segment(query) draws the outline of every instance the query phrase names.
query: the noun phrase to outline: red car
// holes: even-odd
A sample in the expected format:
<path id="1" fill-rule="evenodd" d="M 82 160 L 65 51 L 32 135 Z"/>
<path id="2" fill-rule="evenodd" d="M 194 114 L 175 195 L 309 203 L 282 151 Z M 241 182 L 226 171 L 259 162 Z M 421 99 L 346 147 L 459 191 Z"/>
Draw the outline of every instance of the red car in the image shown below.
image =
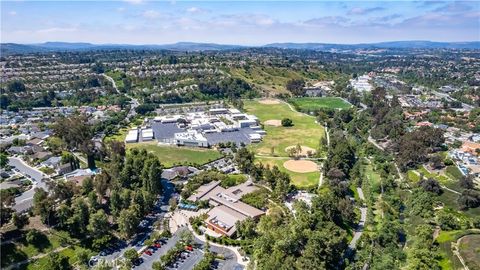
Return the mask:
<path id="1" fill-rule="evenodd" d="M 193 247 L 189 245 L 187 246 L 185 246 L 185 250 L 192 251 L 193 251 Z"/>
<path id="2" fill-rule="evenodd" d="M 152 252 L 150 250 L 146 250 L 144 253 L 150 256 L 152 256 Z"/>
<path id="3" fill-rule="evenodd" d="M 154 245 L 156 248 L 160 248 L 161 246 L 161 244 L 160 243 L 155 243 Z"/>

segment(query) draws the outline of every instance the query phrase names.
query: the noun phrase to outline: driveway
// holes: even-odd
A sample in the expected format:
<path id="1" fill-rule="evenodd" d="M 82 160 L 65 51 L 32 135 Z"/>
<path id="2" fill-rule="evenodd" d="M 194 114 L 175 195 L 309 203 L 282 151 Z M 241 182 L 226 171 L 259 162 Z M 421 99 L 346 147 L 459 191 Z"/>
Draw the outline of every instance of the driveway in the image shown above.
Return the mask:
<path id="1" fill-rule="evenodd" d="M 13 167 L 19 171 L 19 173 L 27 177 L 28 178 L 32 179 L 33 184 L 31 189 L 22 193 L 20 196 L 15 198 L 15 205 L 12 207 L 18 212 L 22 212 L 26 211 L 32 207 L 33 203 L 33 196 L 35 192 L 34 190 L 36 187 L 41 188 L 48 190 L 48 188 L 44 180 L 44 174 L 40 171 L 32 167 L 24 162 L 20 158 L 14 157 L 9 157 L 9 165 Z"/>

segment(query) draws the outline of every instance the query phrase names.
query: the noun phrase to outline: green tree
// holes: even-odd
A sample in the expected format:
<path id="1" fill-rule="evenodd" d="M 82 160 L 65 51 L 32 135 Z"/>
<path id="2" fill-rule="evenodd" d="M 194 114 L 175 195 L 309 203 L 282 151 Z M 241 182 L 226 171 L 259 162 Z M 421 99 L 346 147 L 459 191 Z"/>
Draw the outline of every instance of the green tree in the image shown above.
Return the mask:
<path id="1" fill-rule="evenodd" d="M 152 269 L 155 270 L 165 270 L 166 268 L 162 262 L 160 261 L 154 261 L 152 264 Z"/>
<path id="2" fill-rule="evenodd" d="M 102 237 L 103 236 L 109 232 L 109 223 L 106 215 L 103 209 L 99 209 L 95 214 L 90 215 L 89 223 L 87 227 L 88 230 L 94 238 Z"/>
<path id="3" fill-rule="evenodd" d="M 40 188 L 35 188 L 35 193 L 33 197 L 33 211 L 35 215 L 39 215 L 43 223 L 48 225 L 52 225 L 53 224 L 49 224 L 54 220 L 50 218 L 52 218 L 54 213 L 54 204 L 53 200 L 49 197 L 47 192 L 44 189 Z"/>
<path id="4" fill-rule="evenodd" d="M 127 209 L 123 209 L 120 213 L 118 219 L 118 224 L 120 233 L 126 238 L 128 239 L 129 238 L 134 234 L 139 223 L 139 219 L 137 214 L 135 210 L 131 208 Z"/>
<path id="5" fill-rule="evenodd" d="M 72 269 L 72 268 L 68 261 L 68 257 L 65 256 L 57 252 L 51 252 L 47 257 L 46 263 L 45 265 L 45 269 L 54 270 L 65 270 Z"/>
<path id="6" fill-rule="evenodd" d="M 75 252 L 75 257 L 76 255 L 77 260 L 80 264 L 80 265 L 84 266 L 88 266 L 89 261 L 90 257 L 90 254 L 88 250 L 82 248 L 78 248 Z"/>
<path id="7" fill-rule="evenodd" d="M 8 162 L 8 156 L 6 154 L 2 153 L 0 153 L 0 168 L 5 168 L 7 166 Z"/>
<path id="8" fill-rule="evenodd" d="M 131 248 L 127 249 L 124 253 L 124 256 L 126 259 L 131 261 L 132 262 L 137 259 L 138 259 L 139 256 L 137 251 L 133 248 Z"/>
<path id="9" fill-rule="evenodd" d="M 22 229 L 29 223 L 29 219 L 28 215 L 24 214 L 22 214 L 14 213 L 12 219 L 13 223 L 17 228 L 21 230 Z"/>

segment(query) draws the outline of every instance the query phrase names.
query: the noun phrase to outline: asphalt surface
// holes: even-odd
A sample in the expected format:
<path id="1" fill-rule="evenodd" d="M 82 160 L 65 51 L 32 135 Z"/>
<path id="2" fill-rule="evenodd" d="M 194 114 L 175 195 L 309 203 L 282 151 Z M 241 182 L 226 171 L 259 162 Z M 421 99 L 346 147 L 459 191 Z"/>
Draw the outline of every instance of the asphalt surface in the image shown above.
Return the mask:
<path id="1" fill-rule="evenodd" d="M 367 216 L 367 208 L 366 206 L 362 206 L 361 208 L 360 206 L 361 215 L 359 223 L 358 223 L 351 241 L 349 244 L 349 248 L 353 250 L 356 248 L 356 245 L 361 236 L 362 235 Z M 365 200 L 365 196 L 364 198 L 363 190 L 359 187 L 357 187 L 357 191 L 360 199 L 363 203 Z"/>
<path id="2" fill-rule="evenodd" d="M 164 189 L 162 200 L 156 205 L 153 216 L 145 218 L 148 222 L 142 232 L 133 240 L 129 243 L 121 243 L 122 248 L 116 250 L 105 256 L 98 256 L 98 259 L 103 259 L 111 262 L 116 259 L 122 257 L 123 253 L 129 248 L 133 248 L 138 251 L 143 248 L 143 241 L 151 235 L 153 228 L 148 227 L 151 225 L 157 220 L 164 218 L 169 209 L 168 202 L 174 193 L 174 185 L 168 181 L 162 180 L 162 185 Z M 180 235 L 182 231 L 188 230 L 187 226 L 178 230 L 159 248 L 151 255 L 143 254 L 139 257 L 144 261 L 133 269 L 148 270 L 152 269 L 152 262 L 159 261 L 161 256 L 165 254 L 169 250 L 174 247 L 176 243 L 180 240 Z M 203 250 L 205 243 L 200 240 L 195 238 L 195 248 L 184 261 L 178 261 L 178 267 L 170 269 L 190 270 L 203 258 L 204 254 Z M 236 269 L 243 269 L 243 267 L 237 264 L 236 257 L 234 253 L 228 249 L 212 246 L 210 246 L 210 250 L 213 252 L 224 255 L 225 260 L 217 261 L 217 269 L 223 269 L 227 270 Z"/>
<path id="3" fill-rule="evenodd" d="M 119 242 L 121 248 L 108 252 L 106 256 L 97 256 L 98 258 L 111 262 L 118 258 L 122 257 L 123 253 L 128 249 L 133 248 L 138 251 L 143 248 L 143 241 L 149 237 L 153 231 L 153 227 L 152 226 L 155 221 L 163 219 L 169 208 L 168 201 L 174 192 L 174 185 L 168 181 L 162 180 L 163 196 L 159 203 L 155 206 L 154 211 L 154 216 L 147 217 L 144 219 L 147 223 L 143 230 L 131 241 L 129 243 L 123 242 Z"/>
<path id="4" fill-rule="evenodd" d="M 23 162 L 20 158 L 14 157 L 9 157 L 9 165 L 15 168 L 21 174 L 32 180 L 33 184 L 31 189 L 22 193 L 21 195 L 15 198 L 15 205 L 12 207 L 18 212 L 22 212 L 26 211 L 32 207 L 33 203 L 33 196 L 35 192 L 34 190 L 36 187 L 41 188 L 48 190 L 47 186 L 44 180 L 44 174 L 40 171 L 34 168 Z"/>
<path id="5" fill-rule="evenodd" d="M 180 239 L 181 232 L 188 230 L 186 226 L 177 230 L 177 231 L 162 247 L 158 249 L 150 256 L 146 254 L 142 254 L 143 263 L 135 268 L 141 270 L 147 270 L 152 269 L 152 265 L 154 261 L 159 261 L 161 256 L 165 254 L 169 250 L 175 246 L 175 245 Z M 205 243 L 199 239 L 195 238 L 195 248 L 193 252 L 189 252 L 185 260 L 178 260 L 176 268 L 166 268 L 168 269 L 189 270 L 193 269 L 196 264 L 204 257 L 204 251 Z M 210 251 L 219 254 L 223 254 L 225 260 L 216 260 L 217 269 L 232 270 L 232 269 L 239 270 L 244 268 L 242 266 L 237 264 L 235 255 L 230 249 L 213 246 L 210 246 Z"/>

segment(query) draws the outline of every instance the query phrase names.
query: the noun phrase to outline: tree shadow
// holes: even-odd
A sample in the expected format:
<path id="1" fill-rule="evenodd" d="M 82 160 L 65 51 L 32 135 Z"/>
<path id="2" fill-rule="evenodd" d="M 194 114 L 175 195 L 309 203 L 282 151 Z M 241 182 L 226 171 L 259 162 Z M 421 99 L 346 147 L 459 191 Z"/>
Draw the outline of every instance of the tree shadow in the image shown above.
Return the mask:
<path id="1" fill-rule="evenodd" d="M 1 247 L 1 262 L 0 264 L 2 269 L 14 263 L 15 263 L 26 260 L 28 259 L 28 255 L 21 250 L 13 243 L 7 243 L 9 244 L 3 244 Z"/>
<path id="2" fill-rule="evenodd" d="M 25 237 L 20 240 L 18 242 L 26 246 L 29 245 L 31 245 L 36 248 L 39 252 L 43 252 L 47 249 L 51 247 L 52 247 L 52 245 L 46 234 L 45 234 L 41 232 L 37 232 L 36 236 L 33 242 L 28 242 Z"/>

